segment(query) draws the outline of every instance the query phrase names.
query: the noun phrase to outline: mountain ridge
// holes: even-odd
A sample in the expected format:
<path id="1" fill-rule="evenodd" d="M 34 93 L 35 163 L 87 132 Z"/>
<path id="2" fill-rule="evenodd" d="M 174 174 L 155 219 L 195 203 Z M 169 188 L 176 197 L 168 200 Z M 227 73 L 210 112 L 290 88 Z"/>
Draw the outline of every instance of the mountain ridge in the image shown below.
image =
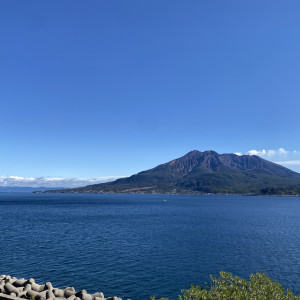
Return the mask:
<path id="1" fill-rule="evenodd" d="M 90 185 L 80 188 L 52 191 L 48 192 L 95 193 L 176 193 L 199 194 L 283 194 L 300 195 L 300 174 L 289 169 L 254 155 L 219 154 L 211 150 L 201 152 L 197 150 L 193 150 L 178 158 L 125 178 L 118 179 L 112 182 Z"/>

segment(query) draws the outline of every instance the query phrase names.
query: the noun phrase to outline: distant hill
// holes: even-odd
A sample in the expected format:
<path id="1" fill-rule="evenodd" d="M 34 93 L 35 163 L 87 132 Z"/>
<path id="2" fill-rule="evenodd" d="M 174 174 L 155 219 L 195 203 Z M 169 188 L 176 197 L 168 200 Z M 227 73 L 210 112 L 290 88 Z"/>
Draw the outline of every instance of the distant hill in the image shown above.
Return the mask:
<path id="1" fill-rule="evenodd" d="M 42 190 L 48 189 L 49 190 L 53 190 L 51 189 L 57 190 L 58 188 L 59 187 L 54 188 L 38 187 L 31 187 L 13 186 L 0 186 L 0 192 L 18 192 L 22 192 L 22 193 L 26 192 L 30 192 L 30 193 Z"/>
<path id="2" fill-rule="evenodd" d="M 300 195 L 300 174 L 289 169 L 256 156 L 228 154 L 219 154 L 213 151 L 201 152 L 194 150 L 179 158 L 129 177 L 116 180 L 112 182 L 92 185 L 80 188 L 63 190 L 49 191 L 50 192 L 95 193 L 177 193 L 200 194 L 251 194 L 274 195 Z"/>

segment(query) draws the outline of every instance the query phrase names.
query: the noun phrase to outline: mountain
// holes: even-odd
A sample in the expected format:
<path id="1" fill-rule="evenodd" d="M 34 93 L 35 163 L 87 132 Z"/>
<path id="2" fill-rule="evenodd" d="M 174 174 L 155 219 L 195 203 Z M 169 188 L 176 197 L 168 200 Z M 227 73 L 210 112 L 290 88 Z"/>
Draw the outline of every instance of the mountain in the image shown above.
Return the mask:
<path id="1" fill-rule="evenodd" d="M 202 152 L 194 150 L 179 158 L 129 177 L 118 179 L 112 182 L 92 185 L 80 188 L 64 190 L 50 191 L 49 192 L 97 193 L 180 193 L 205 194 L 209 193 L 216 194 L 261 194 L 268 195 L 275 194 L 284 195 L 288 194 L 293 195 L 300 195 L 300 174 L 284 167 L 256 156 L 228 154 L 219 154 L 213 151 L 208 151 Z"/>

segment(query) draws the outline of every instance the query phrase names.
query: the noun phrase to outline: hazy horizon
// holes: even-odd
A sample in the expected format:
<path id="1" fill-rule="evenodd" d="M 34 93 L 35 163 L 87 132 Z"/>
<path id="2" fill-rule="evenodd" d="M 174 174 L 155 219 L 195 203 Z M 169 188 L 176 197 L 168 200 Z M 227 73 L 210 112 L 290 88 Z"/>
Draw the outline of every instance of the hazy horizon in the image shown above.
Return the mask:
<path id="1" fill-rule="evenodd" d="M 110 176 L 106 176 L 95 178 L 80 178 L 72 177 L 68 178 L 58 177 L 36 177 L 6 176 L 0 176 L 0 188 L 3 187 L 11 188 L 16 187 L 28 187 L 37 188 L 41 187 L 50 188 L 72 188 L 81 187 L 93 184 L 103 183 L 113 181 L 117 179 L 130 176 L 135 174 L 130 174 L 128 175 Z M 282 148 L 276 150 L 265 150 L 259 151 L 255 150 L 251 150 L 244 154 L 239 152 L 233 154 L 240 155 L 256 155 L 268 160 L 270 159 L 287 157 L 287 155 L 292 155 L 286 150 Z M 286 161 L 273 161 L 276 163 L 292 170 L 299 173 L 295 165 L 297 166 L 297 161 Z M 297 155 L 300 154 L 295 152 L 291 154 Z M 290 166 L 294 166 L 294 168 L 290 168 Z"/>

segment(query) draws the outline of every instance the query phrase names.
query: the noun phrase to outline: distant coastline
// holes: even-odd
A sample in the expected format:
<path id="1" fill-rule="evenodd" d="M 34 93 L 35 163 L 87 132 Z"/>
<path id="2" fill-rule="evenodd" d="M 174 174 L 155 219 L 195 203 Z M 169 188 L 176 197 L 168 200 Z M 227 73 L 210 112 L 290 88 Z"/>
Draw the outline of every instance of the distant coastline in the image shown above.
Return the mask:
<path id="1" fill-rule="evenodd" d="M 218 196 L 216 195 L 225 196 L 269 196 L 296 197 L 300 197 L 300 194 L 263 194 L 247 193 L 249 194 L 244 193 L 238 194 L 240 193 L 208 193 L 186 192 L 179 193 L 157 192 L 150 193 L 144 192 L 111 192 L 89 191 L 72 191 L 69 189 L 65 189 L 67 190 L 53 190 L 35 191 L 32 193 L 41 194 L 48 194 L 52 193 L 61 194 L 129 194 L 136 195 L 134 194 L 143 195 L 193 195 L 214 196 Z"/>

